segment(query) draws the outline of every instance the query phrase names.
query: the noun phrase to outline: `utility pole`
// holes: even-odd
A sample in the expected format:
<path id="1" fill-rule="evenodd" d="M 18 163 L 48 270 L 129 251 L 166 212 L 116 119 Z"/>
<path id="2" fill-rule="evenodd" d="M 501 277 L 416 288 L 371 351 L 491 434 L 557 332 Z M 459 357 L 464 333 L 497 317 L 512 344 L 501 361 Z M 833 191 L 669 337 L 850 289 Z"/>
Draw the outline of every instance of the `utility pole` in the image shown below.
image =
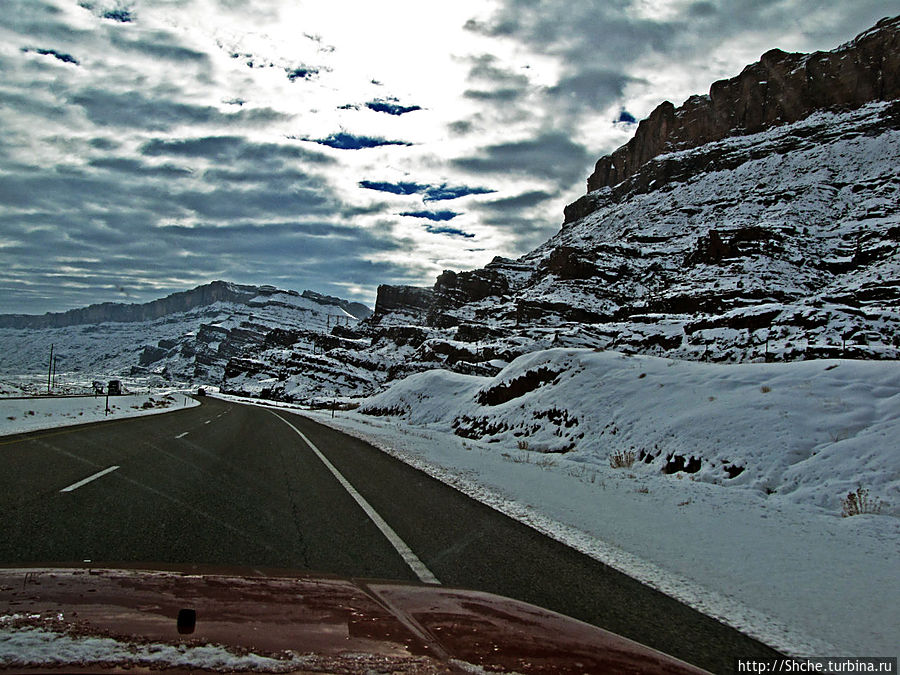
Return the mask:
<path id="1" fill-rule="evenodd" d="M 55 345 L 51 344 L 50 357 L 50 361 L 48 369 L 48 382 L 47 389 L 49 395 L 51 392 L 52 377 L 53 359 L 53 351 Z"/>

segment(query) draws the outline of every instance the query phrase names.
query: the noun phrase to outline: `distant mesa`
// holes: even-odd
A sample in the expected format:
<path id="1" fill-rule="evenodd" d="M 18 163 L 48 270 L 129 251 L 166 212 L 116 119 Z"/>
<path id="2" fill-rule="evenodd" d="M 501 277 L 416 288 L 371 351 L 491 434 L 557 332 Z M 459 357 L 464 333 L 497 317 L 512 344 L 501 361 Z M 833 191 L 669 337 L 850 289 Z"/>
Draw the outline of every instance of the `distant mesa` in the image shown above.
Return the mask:
<path id="1" fill-rule="evenodd" d="M 188 291 L 178 292 L 157 300 L 142 304 L 106 302 L 64 312 L 48 313 L 42 315 L 8 314 L 0 315 L 0 328 L 56 328 L 76 325 L 95 324 L 110 322 L 128 323 L 154 320 L 167 315 L 207 306 L 217 302 L 227 302 L 246 304 L 257 297 L 283 293 L 300 296 L 321 305 L 335 305 L 358 319 L 366 318 L 373 312 L 363 304 L 321 294 L 308 290 L 299 295 L 296 291 L 282 291 L 271 285 L 256 286 L 236 284 L 223 281 L 214 281 Z"/>

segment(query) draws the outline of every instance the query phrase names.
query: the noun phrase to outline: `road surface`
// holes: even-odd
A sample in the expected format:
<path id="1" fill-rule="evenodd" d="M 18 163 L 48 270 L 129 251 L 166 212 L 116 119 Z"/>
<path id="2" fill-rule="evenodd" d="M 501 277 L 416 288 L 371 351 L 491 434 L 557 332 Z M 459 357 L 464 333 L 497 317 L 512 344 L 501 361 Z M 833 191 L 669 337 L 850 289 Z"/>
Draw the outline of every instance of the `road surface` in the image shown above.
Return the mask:
<path id="1" fill-rule="evenodd" d="M 107 422 L 0 438 L 0 564 L 95 562 L 189 563 L 294 569 L 353 577 L 438 581 L 445 585 L 478 589 L 527 601 L 611 630 L 714 672 L 733 672 L 735 659 L 778 655 L 769 648 L 672 599 L 469 498 L 454 489 L 356 439 L 292 413 L 204 398 L 201 406 L 161 415 Z"/>

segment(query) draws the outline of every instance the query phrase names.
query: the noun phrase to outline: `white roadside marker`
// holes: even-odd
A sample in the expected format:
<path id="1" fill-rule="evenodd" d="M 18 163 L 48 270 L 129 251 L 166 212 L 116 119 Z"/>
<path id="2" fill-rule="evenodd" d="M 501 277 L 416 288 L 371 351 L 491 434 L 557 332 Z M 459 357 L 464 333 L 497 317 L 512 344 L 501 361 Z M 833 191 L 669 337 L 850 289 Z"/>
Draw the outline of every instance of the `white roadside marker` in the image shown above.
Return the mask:
<path id="1" fill-rule="evenodd" d="M 71 492 L 107 474 L 121 467 L 117 465 L 106 468 L 82 480 L 72 484 L 60 490 L 60 492 Z"/>
<path id="2" fill-rule="evenodd" d="M 440 582 L 434 575 L 387 523 L 344 477 L 314 444 L 298 429 L 291 423 L 280 415 L 270 410 L 270 412 L 286 424 L 302 438 L 350 495 L 355 500 L 397 551 L 412 570 L 423 583 L 436 584 L 440 586 Z"/>

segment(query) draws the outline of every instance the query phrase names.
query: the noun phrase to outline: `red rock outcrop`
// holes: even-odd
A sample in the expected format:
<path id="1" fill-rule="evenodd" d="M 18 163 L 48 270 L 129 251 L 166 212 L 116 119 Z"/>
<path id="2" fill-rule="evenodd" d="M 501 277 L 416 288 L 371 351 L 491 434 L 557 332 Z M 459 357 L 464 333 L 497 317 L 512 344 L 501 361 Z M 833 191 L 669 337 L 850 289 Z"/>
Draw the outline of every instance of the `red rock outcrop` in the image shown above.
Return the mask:
<path id="1" fill-rule="evenodd" d="M 829 109 L 850 110 L 874 101 L 900 99 L 900 16 L 884 19 L 851 41 L 830 52 L 788 53 L 774 49 L 763 54 L 759 62 L 749 65 L 735 78 L 713 82 L 708 95 L 693 95 L 678 108 L 668 101 L 663 102 L 639 125 L 631 141 L 598 161 L 587 183 L 588 192 L 618 184 L 639 170 L 646 162 L 663 153 L 697 147 L 726 137 L 759 132 L 773 126 L 795 122 L 818 110 Z"/>

